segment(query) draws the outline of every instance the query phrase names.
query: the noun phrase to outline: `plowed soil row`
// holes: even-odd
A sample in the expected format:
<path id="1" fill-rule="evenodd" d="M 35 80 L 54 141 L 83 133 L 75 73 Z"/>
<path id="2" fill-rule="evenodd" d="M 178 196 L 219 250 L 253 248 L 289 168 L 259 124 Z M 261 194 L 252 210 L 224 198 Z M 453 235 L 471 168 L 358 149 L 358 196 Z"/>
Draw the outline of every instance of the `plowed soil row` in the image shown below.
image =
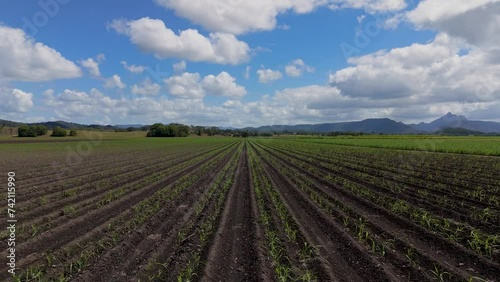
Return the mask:
<path id="1" fill-rule="evenodd" d="M 454 179 L 454 176 L 448 173 L 442 173 L 432 179 L 427 179 L 424 181 L 416 175 L 413 175 L 414 171 L 405 174 L 405 171 L 397 167 L 395 168 L 392 166 L 397 165 L 397 159 L 389 164 L 384 164 L 375 166 L 372 162 L 368 161 L 370 158 L 357 159 L 351 156 L 347 156 L 334 158 L 328 158 L 321 156 L 315 155 L 296 149 L 291 149 L 286 149 L 288 154 L 300 155 L 305 158 L 313 160 L 315 164 L 321 164 L 325 163 L 344 168 L 347 174 L 360 173 L 384 179 L 384 181 L 391 181 L 409 187 L 412 191 L 422 190 L 426 191 L 429 197 L 433 196 L 437 198 L 444 197 L 452 198 L 452 202 L 463 202 L 469 206 L 475 206 L 481 208 L 485 208 L 489 206 L 487 202 L 480 202 L 464 195 L 462 192 L 471 189 L 451 182 L 450 179 Z M 464 183 L 476 189 L 478 185 L 472 180 Z M 276 145 L 267 144 L 274 149 L 284 151 Z M 452 186 L 453 189 L 447 188 Z"/>
<path id="2" fill-rule="evenodd" d="M 48 192 L 56 192 L 63 189 L 70 189 L 82 184 L 82 183 L 89 184 L 98 180 L 102 181 L 108 178 L 115 177 L 122 173 L 129 173 L 136 172 L 146 169 L 155 170 L 157 166 L 162 166 L 164 161 L 173 162 L 177 160 L 181 162 L 194 156 L 201 154 L 207 153 L 227 145 L 222 145 L 215 147 L 210 147 L 200 151 L 188 150 L 187 151 L 181 150 L 177 152 L 168 152 L 160 154 L 151 152 L 144 158 L 132 158 L 127 154 L 122 155 L 118 158 L 107 158 L 104 166 L 101 166 L 101 162 L 92 158 L 73 166 L 69 166 L 69 173 L 64 173 L 63 179 L 53 178 L 48 175 L 38 178 L 25 180 L 27 182 L 19 181 L 19 185 L 26 187 L 17 195 L 22 202 L 21 197 L 33 198 L 41 195 L 48 196 Z M 24 175 L 24 170 L 21 175 Z"/>
<path id="3" fill-rule="evenodd" d="M 87 238 L 91 238 L 97 234 L 102 233 L 108 223 L 116 217 L 120 216 L 131 217 L 130 207 L 154 194 L 158 190 L 168 186 L 173 183 L 180 177 L 193 172 L 211 159 L 208 155 L 206 158 L 194 164 L 167 176 L 167 177 L 131 193 L 105 206 L 64 222 L 56 227 L 33 238 L 27 241 L 18 243 L 16 251 L 18 255 L 21 259 L 17 262 L 18 267 L 22 269 L 34 264 L 42 259 L 44 255 L 39 251 L 55 250 L 71 242 L 75 242 Z M 235 149 L 234 142 L 232 146 L 225 149 L 225 154 L 231 156 L 230 149 Z M 4 278 L 7 273 L 5 269 L 2 273 Z"/>
<path id="4" fill-rule="evenodd" d="M 152 256 L 153 253 L 159 249 L 174 245 L 179 230 L 192 218 L 195 206 L 199 201 L 202 196 L 206 195 L 208 188 L 212 185 L 217 174 L 233 155 L 234 150 L 228 154 L 201 179 L 186 190 L 181 196 L 170 202 L 165 206 L 147 222 L 144 226 L 130 234 L 120 244 L 106 252 L 95 261 L 80 275 L 74 281 L 137 281 L 138 276 L 147 266 L 148 261 Z M 108 269 L 107 265 L 114 265 L 113 269 Z"/>
<path id="5" fill-rule="evenodd" d="M 369 219 L 369 224 L 383 232 L 385 236 L 392 238 L 400 238 L 404 235 L 404 244 L 414 247 L 427 261 L 434 262 L 455 275 L 467 279 L 475 275 L 479 275 L 493 279 L 500 270 L 500 266 L 497 264 L 450 242 L 439 236 L 433 234 L 409 221 L 403 219 L 387 210 L 361 198 L 358 196 L 337 186 L 328 183 L 300 167 L 289 162 L 281 158 L 277 155 L 269 155 L 278 160 L 284 167 L 288 167 L 296 170 L 295 174 L 300 174 L 306 177 L 308 183 L 315 183 L 318 190 L 332 198 L 339 200 L 359 215 Z M 290 183 L 289 187 L 294 187 Z"/>
<path id="6" fill-rule="evenodd" d="M 440 181 L 453 175 L 453 167 L 465 172 L 463 157 L 454 157 L 455 163 L 445 165 L 433 173 L 434 182 L 411 171 L 411 165 L 402 169 L 402 175 L 394 176 L 397 163 L 384 165 L 389 159 L 369 161 L 377 156 L 377 150 L 262 139 L 213 138 L 206 144 L 187 138 L 161 143 L 156 148 L 134 147 L 127 153 L 123 146 L 97 157 L 95 166 L 89 161 L 73 165 L 65 180 L 42 178 L 44 170 L 50 171 L 50 165 L 37 167 L 31 163 L 26 167 L 31 179 L 24 177 L 17 183 L 31 186 L 19 190 L 19 221 L 16 245 L 16 265 L 19 281 L 194 281 L 399 281 L 500 281 L 499 253 L 489 255 L 473 250 L 464 240 L 471 238 L 470 230 L 475 230 L 483 235 L 497 234 L 500 230 L 494 221 L 487 222 L 471 216 L 471 207 L 483 207 L 481 201 L 445 190 L 439 190 L 438 185 L 459 189 L 481 185 L 495 186 L 497 182 L 494 175 L 482 182 L 476 174 L 467 184 L 451 187 L 452 180 Z M 441 222 L 447 217 L 451 226 L 446 230 L 427 227 L 408 211 L 423 211 Z M 450 240 L 446 232 L 464 224 L 465 231 L 460 239 Z M 0 281 L 11 281 L 4 262 L 0 268 Z M 395 210 L 392 205 L 399 201 L 407 205 L 406 211 Z M 49 158 L 50 152 L 44 151 L 34 155 L 35 159 Z M 484 175 L 488 166 L 478 163 L 473 170 L 486 169 L 478 175 Z M 383 150 L 393 158 L 400 153 L 393 150 Z M 54 151 L 53 160 L 59 160 L 65 155 Z M 417 168 L 423 171 L 431 166 L 425 163 Z M 445 155 L 434 160 L 445 163 Z M 8 234 L 3 229 L 0 233 L 5 239 Z M 2 167 L 8 167 L 8 161 L 2 161 Z M 440 197 L 449 201 L 441 204 Z M 470 205 L 458 207 L 460 202 Z M 500 207 L 492 206 L 494 212 Z"/>
<path id="7" fill-rule="evenodd" d="M 352 162 L 356 162 L 368 167 L 393 169 L 408 176 L 413 176 L 432 181 L 432 175 L 450 175 L 452 179 L 483 185 L 499 185 L 498 179 L 491 176 L 491 161 L 498 158 L 486 156 L 460 155 L 429 152 L 417 152 L 406 150 L 383 149 L 380 150 L 366 147 L 356 148 L 348 148 L 337 145 L 300 142 L 303 146 L 296 146 L 293 151 L 300 151 L 304 153 L 309 153 L 302 148 L 312 146 L 317 151 L 326 151 L 329 158 L 333 155 L 337 156 L 340 161 L 349 159 Z M 384 152 L 384 158 L 376 158 L 381 150 Z M 428 169 L 432 169 L 431 173 Z"/>
<path id="8" fill-rule="evenodd" d="M 307 238 L 317 246 L 320 246 L 320 254 L 325 260 L 328 266 L 333 272 L 335 277 L 335 281 L 397 281 L 396 277 L 392 274 L 386 273 L 381 265 L 368 255 L 363 247 L 352 238 L 336 223 L 327 215 L 319 209 L 303 194 L 292 186 L 258 151 L 257 154 L 261 159 L 266 172 L 279 192 L 281 197 L 304 231 Z"/>
<path id="9" fill-rule="evenodd" d="M 255 202 L 253 202 L 251 195 L 251 181 L 247 156 L 247 149 L 245 145 L 241 156 L 237 171 L 237 179 L 235 185 L 231 188 L 215 239 L 210 250 L 203 278 L 204 281 L 259 281 L 259 277 L 254 274 L 259 273 L 256 227 L 257 220 L 254 216 Z"/>
<path id="10" fill-rule="evenodd" d="M 380 181 L 369 182 L 359 175 L 353 174 L 357 170 L 350 171 L 345 171 L 331 170 L 332 166 L 326 166 L 324 161 L 310 156 L 304 156 L 303 154 L 295 152 L 290 152 L 270 146 L 261 145 L 272 154 L 280 153 L 286 157 L 317 168 L 333 175 L 337 175 L 354 182 L 373 188 L 373 190 L 394 198 L 401 199 L 414 203 L 418 207 L 423 208 L 439 216 L 449 218 L 457 221 L 466 223 L 490 233 L 500 233 L 500 228 L 495 221 L 491 222 L 484 222 L 470 216 L 471 212 L 470 208 L 479 205 L 482 209 L 488 206 L 479 202 L 461 197 L 451 193 L 441 194 L 435 198 L 428 194 L 423 195 L 414 191 L 420 190 L 430 191 L 426 187 L 418 186 L 404 182 L 395 181 L 395 183 L 402 183 L 406 189 L 398 193 L 387 188 L 393 180 L 384 179 L 384 185 L 379 184 Z M 447 197 L 449 203 L 466 202 L 468 208 L 462 208 L 456 205 L 446 205 L 441 202 L 442 197 Z M 371 175 L 370 179 L 376 179 L 381 176 Z M 333 167 L 339 167 L 344 166 L 337 162 Z"/>

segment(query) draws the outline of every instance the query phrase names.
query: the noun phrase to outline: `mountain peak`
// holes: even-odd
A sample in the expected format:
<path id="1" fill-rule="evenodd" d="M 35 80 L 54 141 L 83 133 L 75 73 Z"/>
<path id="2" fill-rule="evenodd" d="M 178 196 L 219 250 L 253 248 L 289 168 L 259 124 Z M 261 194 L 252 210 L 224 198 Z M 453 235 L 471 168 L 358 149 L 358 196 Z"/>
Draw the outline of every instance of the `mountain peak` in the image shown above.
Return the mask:
<path id="1" fill-rule="evenodd" d="M 450 112 L 447 113 L 447 114 L 440 118 L 440 119 L 461 121 L 465 121 L 467 120 L 465 116 L 460 115 L 456 115 Z"/>

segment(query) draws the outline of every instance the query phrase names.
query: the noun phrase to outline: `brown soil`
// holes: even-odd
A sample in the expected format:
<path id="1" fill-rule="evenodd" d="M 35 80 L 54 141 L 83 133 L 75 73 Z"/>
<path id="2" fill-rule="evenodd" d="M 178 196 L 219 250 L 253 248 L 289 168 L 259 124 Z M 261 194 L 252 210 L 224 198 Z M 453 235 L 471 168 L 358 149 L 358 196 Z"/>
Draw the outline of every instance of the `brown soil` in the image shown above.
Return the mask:
<path id="1" fill-rule="evenodd" d="M 247 157 L 246 146 L 242 152 L 238 167 L 237 174 L 237 181 L 230 191 L 218 230 L 215 236 L 215 240 L 210 250 L 202 281 L 260 281 L 259 277 L 254 274 L 259 273 L 258 256 L 256 237 L 256 220 L 252 211 L 255 204 L 252 200 L 250 183 L 251 181 Z"/>

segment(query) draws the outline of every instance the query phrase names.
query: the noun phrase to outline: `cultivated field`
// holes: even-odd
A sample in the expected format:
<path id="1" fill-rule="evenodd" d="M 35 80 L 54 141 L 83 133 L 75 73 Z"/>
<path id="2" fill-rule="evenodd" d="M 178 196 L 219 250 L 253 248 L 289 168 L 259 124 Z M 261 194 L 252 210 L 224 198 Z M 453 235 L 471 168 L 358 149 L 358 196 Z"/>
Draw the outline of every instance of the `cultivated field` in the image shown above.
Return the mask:
<path id="1" fill-rule="evenodd" d="M 16 202 L 16 281 L 500 281 L 500 157 L 494 152 L 500 152 L 500 139 L 488 138 L 488 146 L 478 144 L 476 139 L 428 139 L 417 141 L 411 138 L 384 143 L 380 140 L 333 138 L 318 139 L 286 138 L 144 138 L 139 135 L 84 135 L 77 138 L 18 140 L 10 137 L 0 140 L 0 170 L 5 188 L 9 172 L 15 172 Z M 0 280 L 10 280 L 7 264 L 1 263 Z M 3 227 L 0 235 L 4 243 L 10 234 Z M 7 213 L 3 211 L 0 221 L 7 222 Z M 461 146 L 455 152 L 449 140 Z"/>

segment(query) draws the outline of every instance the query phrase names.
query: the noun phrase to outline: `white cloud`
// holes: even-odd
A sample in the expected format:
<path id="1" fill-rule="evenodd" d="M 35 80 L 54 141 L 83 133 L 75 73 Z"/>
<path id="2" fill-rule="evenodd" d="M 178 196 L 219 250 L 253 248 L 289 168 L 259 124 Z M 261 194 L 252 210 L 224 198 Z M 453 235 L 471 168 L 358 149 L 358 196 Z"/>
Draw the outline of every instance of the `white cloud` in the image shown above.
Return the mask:
<path id="1" fill-rule="evenodd" d="M 474 49 L 465 54 L 460 55 L 460 42 L 444 34 L 439 34 L 433 42 L 426 44 L 414 44 L 408 47 L 379 52 L 357 58 L 351 58 L 349 61 L 353 66 L 338 71 L 330 75 L 330 84 L 340 90 L 343 97 L 366 98 L 377 103 L 384 103 L 389 107 L 407 107 L 411 105 L 437 105 L 441 103 L 470 104 L 490 103 L 500 98 L 500 64 L 492 62 L 488 53 L 480 49 Z"/>
<path id="2" fill-rule="evenodd" d="M 236 79 L 226 72 L 221 72 L 218 76 L 210 75 L 207 76 L 202 80 L 201 85 L 208 95 L 216 96 L 237 97 L 243 97 L 247 92 L 245 88 L 241 86 L 236 83 Z"/>
<path id="3" fill-rule="evenodd" d="M 68 60 L 55 50 L 39 42 L 36 42 L 27 36 L 22 29 L 12 28 L 5 26 L 0 23 L 0 62 L 0 77 L 7 80 L 36 82 L 80 77 L 82 75 L 81 70 L 76 64 Z"/>
<path id="4" fill-rule="evenodd" d="M 244 78 L 248 80 L 250 77 L 251 68 L 252 67 L 248 66 L 245 68 L 244 77 Z"/>
<path id="5" fill-rule="evenodd" d="M 134 84 L 131 88 L 131 90 L 132 94 L 139 95 L 158 95 L 161 87 L 159 84 L 153 83 L 148 79 L 146 79 L 143 81 L 141 86 L 137 85 Z"/>
<path id="6" fill-rule="evenodd" d="M 227 108 L 241 108 L 243 105 L 241 101 L 237 100 L 226 100 L 222 105 L 222 107 Z"/>
<path id="7" fill-rule="evenodd" d="M 146 67 L 138 65 L 127 65 L 129 64 L 125 61 L 121 61 L 121 63 L 127 71 L 128 71 L 135 74 L 140 74 L 144 72 L 146 68 Z"/>
<path id="8" fill-rule="evenodd" d="M 331 9 L 344 8 L 356 8 L 365 9 L 371 12 L 378 12 L 399 10 L 406 7 L 404 0 L 281 0 L 277 1 L 259 0 L 250 1 L 238 0 L 194 0 L 190 1 L 180 0 L 155 0 L 155 2 L 164 8 L 174 10 L 177 15 L 181 17 L 186 18 L 210 31 L 230 33 L 235 35 L 256 31 L 268 31 L 277 28 L 277 16 L 291 12 L 299 14 L 306 14 L 312 12 L 315 8 L 330 5 Z"/>
<path id="9" fill-rule="evenodd" d="M 99 68 L 99 63 L 92 58 L 88 58 L 88 59 L 80 61 L 80 64 L 88 70 L 91 75 L 96 77 L 100 77 L 101 75 Z"/>
<path id="10" fill-rule="evenodd" d="M 127 86 L 121 81 L 121 77 L 119 75 L 115 74 L 110 78 L 105 81 L 104 87 L 107 88 L 116 88 L 123 89 Z"/>
<path id="11" fill-rule="evenodd" d="M 500 0 L 477 0 L 473 1 L 463 0 L 448 1 L 430 0 L 425 0 L 420 2 L 416 8 L 406 14 L 407 19 L 421 29 L 431 29 L 446 33 L 451 36 L 461 38 L 465 40 L 470 44 L 485 48 L 492 48 L 497 49 L 500 42 L 500 10 Z"/>
<path id="12" fill-rule="evenodd" d="M 97 62 L 101 63 L 102 62 L 105 60 L 105 55 L 101 53 L 97 55 L 96 58 Z"/>
<path id="13" fill-rule="evenodd" d="M 54 96 L 51 92 L 44 94 L 46 109 L 52 109 L 57 119 L 70 119 L 76 121 L 87 120 L 91 123 L 97 120 L 106 120 L 110 118 L 115 121 L 150 123 L 159 122 L 169 122 L 173 121 L 188 124 L 234 126 L 239 127 L 272 124 L 292 124 L 333 122 L 359 120 L 367 118 L 383 118 L 387 117 L 406 120 L 413 117 L 416 121 L 427 120 L 431 117 L 437 117 L 449 111 L 456 113 L 465 113 L 485 119 L 498 119 L 496 114 L 500 103 L 496 102 L 483 103 L 437 102 L 430 101 L 415 105 L 411 103 L 411 98 L 403 97 L 396 99 L 371 100 L 361 97 L 355 97 L 343 96 L 339 88 L 323 85 L 312 85 L 303 87 L 284 89 L 276 92 L 272 95 L 263 95 L 258 101 L 246 102 L 232 98 L 219 105 L 206 105 L 199 96 L 189 99 L 173 96 L 171 100 L 163 96 L 149 96 L 131 99 L 119 98 L 112 98 L 94 89 L 87 93 L 71 90 L 66 90 L 62 93 Z"/>
<path id="14" fill-rule="evenodd" d="M 296 59 L 290 63 L 285 67 L 285 71 L 288 76 L 293 77 L 297 77 L 302 76 L 305 70 L 305 72 L 314 72 L 315 70 L 314 68 L 306 65 L 302 59 Z"/>
<path id="15" fill-rule="evenodd" d="M 398 11 L 403 9 L 407 6 L 404 0 L 332 0 L 330 6 L 329 4 L 330 9 L 336 10 L 337 9 L 353 8 L 356 9 L 363 9 L 371 13 L 380 12 L 394 11 Z"/>
<path id="16" fill-rule="evenodd" d="M 88 93 L 74 90 L 66 89 L 61 93 L 57 95 L 54 95 L 54 91 L 49 89 L 43 93 L 45 107 L 52 109 L 58 119 L 68 119 L 72 120 L 79 117 L 94 117 L 106 116 L 112 113 L 118 115 L 126 111 L 124 110 L 122 105 L 125 101 L 123 99 L 119 100 L 108 97 L 96 89 L 94 88 Z"/>
<path id="17" fill-rule="evenodd" d="M 173 67 L 175 73 L 183 73 L 186 69 L 187 65 L 185 60 L 183 60 L 179 62 L 174 64 Z"/>
<path id="18" fill-rule="evenodd" d="M 0 88 L 0 100 L 2 101 L 0 104 L 0 108 L 3 112 L 10 113 L 25 113 L 29 111 L 33 106 L 33 93 L 27 93 L 21 90 L 17 89 Z"/>
<path id="19" fill-rule="evenodd" d="M 166 27 L 163 21 L 158 19 L 143 18 L 133 21 L 115 20 L 108 26 L 119 33 L 127 35 L 133 43 L 139 47 L 142 51 L 153 54 L 158 58 L 162 59 L 167 58 L 178 58 L 198 62 L 208 62 L 222 64 L 231 64 L 236 65 L 248 61 L 250 49 L 248 45 L 244 42 L 240 41 L 233 35 L 225 33 L 210 33 L 208 37 L 203 36 L 196 29 L 189 29 L 182 31 L 177 35 L 170 29 Z"/>
<path id="20" fill-rule="evenodd" d="M 272 81 L 278 80 L 282 78 L 282 76 L 281 72 L 277 70 L 267 69 L 261 69 L 256 71 L 259 77 L 259 82 L 264 83 L 268 83 Z"/>
<path id="21" fill-rule="evenodd" d="M 236 79 L 226 72 L 222 72 L 216 76 L 212 75 L 205 76 L 202 80 L 198 73 L 188 73 L 186 72 L 181 75 L 173 76 L 164 80 L 170 93 L 170 94 L 178 98 L 187 99 L 202 99 L 205 95 L 218 96 L 223 96 L 237 98 L 244 96 L 247 92 L 245 88 L 236 83 Z"/>
<path id="22" fill-rule="evenodd" d="M 181 75 L 175 76 L 165 79 L 165 82 L 167 86 L 169 93 L 174 96 L 178 98 L 187 99 L 202 99 L 205 94 L 199 82 L 200 80 L 200 75 L 197 73 L 184 73 Z"/>

